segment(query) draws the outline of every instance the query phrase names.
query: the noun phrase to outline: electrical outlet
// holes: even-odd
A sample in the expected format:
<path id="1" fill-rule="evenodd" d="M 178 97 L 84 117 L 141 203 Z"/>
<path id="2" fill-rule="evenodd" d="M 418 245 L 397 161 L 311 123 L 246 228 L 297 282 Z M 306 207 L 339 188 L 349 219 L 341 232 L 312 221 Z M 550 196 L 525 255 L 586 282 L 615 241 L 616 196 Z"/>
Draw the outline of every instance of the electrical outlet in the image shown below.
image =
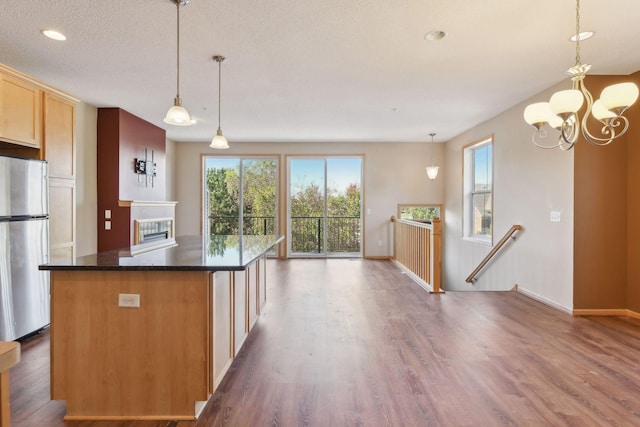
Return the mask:
<path id="1" fill-rule="evenodd" d="M 382 240 L 378 240 L 378 245 L 380 248 L 383 244 L 383 241 Z"/>
<path id="2" fill-rule="evenodd" d="M 119 294 L 118 303 L 119 307 L 136 308 L 140 307 L 140 294 Z"/>

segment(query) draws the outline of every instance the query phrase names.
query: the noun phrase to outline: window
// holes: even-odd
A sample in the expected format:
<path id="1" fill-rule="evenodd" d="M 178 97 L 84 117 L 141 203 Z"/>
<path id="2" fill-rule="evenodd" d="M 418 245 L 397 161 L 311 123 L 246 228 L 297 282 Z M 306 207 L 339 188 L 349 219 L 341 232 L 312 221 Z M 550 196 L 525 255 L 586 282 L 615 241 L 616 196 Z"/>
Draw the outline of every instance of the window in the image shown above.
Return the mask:
<path id="1" fill-rule="evenodd" d="M 440 205 L 424 205 L 420 204 L 414 205 L 405 205 L 398 205 L 398 219 L 424 220 L 430 220 L 434 218 L 441 218 L 440 211 Z"/>
<path id="2" fill-rule="evenodd" d="M 491 243 L 492 239 L 493 220 L 492 161 L 492 136 L 464 148 L 464 237 Z"/>

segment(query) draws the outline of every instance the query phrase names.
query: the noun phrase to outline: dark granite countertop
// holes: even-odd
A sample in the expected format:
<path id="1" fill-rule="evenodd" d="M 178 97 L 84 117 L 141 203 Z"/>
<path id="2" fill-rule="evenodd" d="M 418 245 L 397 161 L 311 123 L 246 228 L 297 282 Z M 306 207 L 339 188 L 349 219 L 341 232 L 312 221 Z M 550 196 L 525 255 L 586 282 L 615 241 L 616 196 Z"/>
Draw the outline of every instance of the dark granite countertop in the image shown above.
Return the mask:
<path id="1" fill-rule="evenodd" d="M 201 236 L 183 236 L 169 242 L 164 247 L 150 246 L 144 247 L 140 246 L 104 252 L 39 266 L 39 270 L 80 270 L 165 271 L 234 271 L 243 270 L 250 264 L 283 240 L 283 236 L 271 235 L 264 236 L 250 235 L 244 236 L 230 235 L 212 237 L 206 240 Z"/>

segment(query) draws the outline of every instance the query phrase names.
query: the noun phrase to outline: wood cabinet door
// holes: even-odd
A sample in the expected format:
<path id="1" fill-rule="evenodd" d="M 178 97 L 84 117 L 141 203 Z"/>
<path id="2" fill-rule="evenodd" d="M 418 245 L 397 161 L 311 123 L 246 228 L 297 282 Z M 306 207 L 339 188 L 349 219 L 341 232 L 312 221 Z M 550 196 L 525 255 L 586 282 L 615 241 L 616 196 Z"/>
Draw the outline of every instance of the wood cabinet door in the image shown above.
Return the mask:
<path id="1" fill-rule="evenodd" d="M 45 93 L 44 98 L 44 144 L 45 158 L 49 163 L 49 176 L 58 178 L 74 179 L 75 175 L 75 103 L 50 93 Z"/>
<path id="2" fill-rule="evenodd" d="M 257 278 L 258 264 L 259 263 L 255 262 L 246 269 L 248 288 L 248 317 L 249 331 L 253 327 L 257 319 L 259 311 L 258 310 L 258 282 Z"/>
<path id="3" fill-rule="evenodd" d="M 54 262 L 75 257 L 75 228 L 76 230 L 75 216 L 76 212 L 75 207 L 75 183 L 71 180 L 55 178 L 50 178 L 49 185 L 49 195 L 50 199 L 49 208 L 49 238 L 50 256 L 49 261 Z"/>
<path id="4" fill-rule="evenodd" d="M 266 265 L 267 259 L 266 255 L 261 257 L 258 261 L 258 294 L 259 305 L 258 309 L 260 313 L 263 309 L 267 299 L 266 280 Z"/>
<path id="5" fill-rule="evenodd" d="M 214 390 L 216 389 L 230 366 L 233 359 L 232 338 L 232 289 L 231 272 L 225 271 L 213 272 L 213 341 L 213 365 L 212 369 L 213 375 Z"/>
<path id="6" fill-rule="evenodd" d="M 245 275 L 245 271 L 233 271 L 234 279 L 234 327 L 234 357 L 238 354 L 248 335 L 247 302 L 247 283 Z"/>
<path id="7" fill-rule="evenodd" d="M 37 87 L 20 79 L 0 74 L 0 139 L 14 143 L 35 148 L 40 148 L 42 139 L 42 91 Z"/>

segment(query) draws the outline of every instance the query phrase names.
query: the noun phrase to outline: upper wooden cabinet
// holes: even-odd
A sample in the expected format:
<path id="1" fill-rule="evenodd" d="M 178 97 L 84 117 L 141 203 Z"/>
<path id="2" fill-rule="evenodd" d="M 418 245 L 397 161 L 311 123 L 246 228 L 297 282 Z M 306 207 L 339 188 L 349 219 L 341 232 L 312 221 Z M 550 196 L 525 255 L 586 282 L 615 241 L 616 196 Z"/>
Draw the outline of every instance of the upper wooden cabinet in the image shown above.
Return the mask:
<path id="1" fill-rule="evenodd" d="M 42 90 L 35 85 L 21 79 L 11 76 L 0 74 L 0 139 L 9 142 L 34 148 L 40 148 L 42 139 Z"/>
<path id="2" fill-rule="evenodd" d="M 49 173 L 50 177 L 73 179 L 75 174 L 75 169 L 74 165 L 75 159 L 75 112 L 76 104 L 59 96 L 49 93 L 44 93 L 44 157 L 49 163 Z"/>

